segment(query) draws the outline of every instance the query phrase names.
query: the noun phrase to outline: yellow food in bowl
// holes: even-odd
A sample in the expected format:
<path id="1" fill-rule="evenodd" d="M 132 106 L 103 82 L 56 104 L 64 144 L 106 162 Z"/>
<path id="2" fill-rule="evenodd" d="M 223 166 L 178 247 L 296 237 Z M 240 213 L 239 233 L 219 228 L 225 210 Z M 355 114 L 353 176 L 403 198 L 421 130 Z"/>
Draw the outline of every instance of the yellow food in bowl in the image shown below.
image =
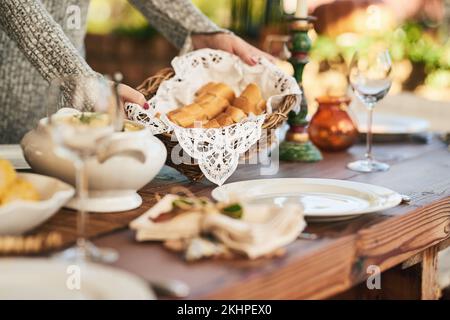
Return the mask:
<path id="1" fill-rule="evenodd" d="M 107 114 L 103 114 L 92 112 L 81 112 L 83 113 L 72 115 L 66 116 L 64 115 L 55 121 L 60 121 L 68 124 L 72 126 L 87 126 L 93 128 L 98 128 L 105 127 L 110 125 L 110 118 Z"/>
<path id="2" fill-rule="evenodd" d="M 25 201 L 37 201 L 40 199 L 39 194 L 35 187 L 29 182 L 18 177 L 11 163 L 6 160 L 0 159 L 0 206 L 5 205 L 14 201 L 20 200 Z"/>
<path id="3" fill-rule="evenodd" d="M 29 182 L 25 180 L 18 178 L 10 187 L 4 194 L 2 198 L 2 205 L 18 200 L 31 201 L 39 201 L 39 195 L 37 191 L 33 185 Z"/>
<path id="4" fill-rule="evenodd" d="M 12 165 L 9 161 L 2 159 L 0 159 L 0 198 L 1 200 L 3 194 L 14 181 L 16 178 L 16 173 L 13 166 Z"/>
<path id="5" fill-rule="evenodd" d="M 142 125 L 135 123 L 134 123 L 130 121 L 125 121 L 123 131 L 128 132 L 139 131 L 143 129 L 144 127 Z"/>

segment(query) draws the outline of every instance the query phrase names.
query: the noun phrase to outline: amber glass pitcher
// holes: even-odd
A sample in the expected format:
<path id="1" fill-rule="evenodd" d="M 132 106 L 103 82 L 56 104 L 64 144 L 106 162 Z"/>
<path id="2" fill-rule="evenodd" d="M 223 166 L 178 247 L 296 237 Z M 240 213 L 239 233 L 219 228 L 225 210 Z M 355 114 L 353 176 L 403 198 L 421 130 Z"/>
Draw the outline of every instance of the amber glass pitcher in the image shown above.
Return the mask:
<path id="1" fill-rule="evenodd" d="M 349 115 L 347 111 L 348 106 L 351 100 L 348 96 L 337 97 L 333 96 L 324 96 L 316 99 L 319 105 L 318 109 L 311 119 L 308 131 L 311 141 L 319 148 L 324 151 L 342 151 L 348 148 L 355 143 L 358 137 L 357 127 Z"/>

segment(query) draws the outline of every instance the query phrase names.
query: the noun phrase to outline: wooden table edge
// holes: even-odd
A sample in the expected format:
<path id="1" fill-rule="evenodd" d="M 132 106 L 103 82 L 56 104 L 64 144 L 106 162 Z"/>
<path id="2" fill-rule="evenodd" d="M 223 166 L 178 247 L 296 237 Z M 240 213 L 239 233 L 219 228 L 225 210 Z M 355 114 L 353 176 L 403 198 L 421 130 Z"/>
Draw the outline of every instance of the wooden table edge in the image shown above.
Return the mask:
<path id="1" fill-rule="evenodd" d="M 364 229 L 354 234 L 337 239 L 332 245 L 311 252 L 294 262 L 271 271 L 261 276 L 252 277 L 213 293 L 200 294 L 199 298 L 204 299 L 326 299 L 344 291 L 366 280 L 371 274 L 367 272 L 367 268 L 372 265 L 378 266 L 381 272 L 385 271 L 406 261 L 417 254 L 421 254 L 425 258 L 423 281 L 423 299 L 435 299 L 439 295 L 435 293 L 436 263 L 436 257 L 439 244 L 450 238 L 450 195 L 425 206 L 415 208 L 409 212 Z M 393 234 L 383 229 L 394 229 L 401 224 L 408 226 L 406 231 L 399 230 Z M 413 222 L 418 218 L 426 220 L 421 226 L 428 225 L 428 228 L 419 227 Z M 385 245 L 382 241 L 389 241 Z M 388 255 L 396 251 L 395 255 Z M 352 258 L 348 259 L 350 254 Z"/>

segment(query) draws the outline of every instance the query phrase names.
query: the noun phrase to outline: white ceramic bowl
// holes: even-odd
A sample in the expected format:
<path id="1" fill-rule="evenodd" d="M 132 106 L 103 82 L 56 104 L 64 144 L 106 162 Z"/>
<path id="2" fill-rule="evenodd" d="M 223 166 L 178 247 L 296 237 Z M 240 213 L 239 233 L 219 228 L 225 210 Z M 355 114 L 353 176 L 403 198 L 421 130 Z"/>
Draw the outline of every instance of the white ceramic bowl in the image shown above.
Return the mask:
<path id="1" fill-rule="evenodd" d="M 19 177 L 32 183 L 36 188 L 42 200 L 36 202 L 24 201 L 15 201 L 0 207 L 0 235 L 18 235 L 33 229 L 44 222 L 52 216 L 66 203 L 74 196 L 74 188 L 69 185 L 54 178 L 49 177 L 36 174 L 26 173 L 19 173 Z"/>
<path id="2" fill-rule="evenodd" d="M 86 210 L 93 212 L 117 212 L 134 209 L 141 205 L 142 199 L 136 192 L 152 180 L 159 172 L 165 163 L 167 152 L 163 143 L 157 138 L 153 136 L 149 130 L 146 128 L 138 131 L 119 132 L 112 134 L 107 143 L 106 158 L 99 162 L 98 158 L 88 159 L 87 165 L 89 192 L 89 198 L 86 204 Z M 69 160 L 60 156 L 54 152 L 54 147 L 49 130 L 46 124 L 46 119 L 42 119 L 39 123 L 37 128 L 26 134 L 21 143 L 25 159 L 35 172 L 55 177 L 75 186 L 75 172 L 73 163 Z M 74 199 L 66 206 L 76 209 L 79 205 Z"/>

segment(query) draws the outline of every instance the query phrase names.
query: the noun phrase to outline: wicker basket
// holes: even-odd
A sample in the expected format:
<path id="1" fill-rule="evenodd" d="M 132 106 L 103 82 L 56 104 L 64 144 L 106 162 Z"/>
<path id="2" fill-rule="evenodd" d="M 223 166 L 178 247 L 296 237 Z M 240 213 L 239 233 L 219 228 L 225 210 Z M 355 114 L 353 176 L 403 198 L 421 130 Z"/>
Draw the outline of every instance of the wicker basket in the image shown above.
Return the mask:
<path id="1" fill-rule="evenodd" d="M 270 146 L 273 139 L 273 130 L 270 129 L 276 129 L 282 125 L 287 118 L 289 112 L 295 107 L 296 99 L 295 95 L 287 95 L 273 113 L 267 116 L 263 125 L 263 129 L 267 129 L 269 130 L 263 130 L 263 135 L 269 133 L 269 136 L 265 137 L 266 145 L 258 144 L 257 150 L 252 152 L 246 152 L 245 157 L 249 158 L 263 150 L 260 149 Z M 163 69 L 153 76 L 146 79 L 142 84 L 137 87 L 137 90 L 143 94 L 147 100 L 151 99 L 156 93 L 159 87 L 162 82 L 171 78 L 175 74 L 172 68 Z M 193 181 L 196 181 L 204 177 L 198 165 L 192 160 L 192 163 L 173 164 L 170 156 L 168 156 L 166 162 L 167 165 L 174 168 Z M 165 145 L 170 155 L 173 148 L 178 145 L 177 139 L 172 139 L 172 133 L 165 133 L 157 135 L 157 136 Z"/>

